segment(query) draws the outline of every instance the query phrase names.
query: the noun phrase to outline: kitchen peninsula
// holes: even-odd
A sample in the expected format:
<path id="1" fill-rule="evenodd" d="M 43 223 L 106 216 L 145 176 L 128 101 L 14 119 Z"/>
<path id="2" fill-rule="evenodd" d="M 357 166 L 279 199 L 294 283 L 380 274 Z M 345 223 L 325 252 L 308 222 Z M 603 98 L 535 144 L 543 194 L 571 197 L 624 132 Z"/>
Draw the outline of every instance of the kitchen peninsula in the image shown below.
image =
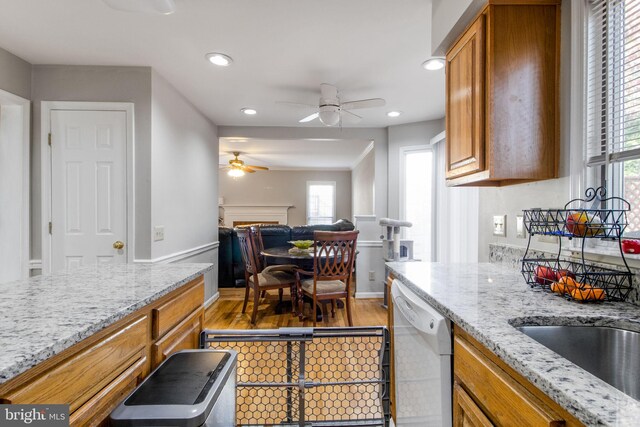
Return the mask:
<path id="1" fill-rule="evenodd" d="M 454 367 L 454 419 L 457 411 L 463 419 L 465 410 L 474 411 L 473 416 L 499 420 L 504 425 L 547 425 L 545 419 L 552 425 L 557 421 L 569 425 L 602 425 L 635 426 L 640 418 L 640 402 L 625 394 L 517 330 L 518 325 L 563 325 L 608 326 L 640 332 L 640 308 L 629 303 L 611 302 L 593 304 L 570 302 L 559 296 L 529 289 L 519 271 L 508 265 L 482 263 L 448 264 L 416 262 L 410 263 L 387 262 L 392 275 L 410 288 L 415 294 L 452 321 L 454 325 L 453 363 Z M 464 395 L 456 404 L 455 391 Z M 509 402 L 507 407 L 501 406 L 500 400 Z M 490 388 L 491 392 L 486 394 L 484 388 Z M 516 422 L 515 417 L 523 418 Z"/>
<path id="2" fill-rule="evenodd" d="M 72 272 L 63 272 L 0 285 L 0 349 L 0 403 L 70 403 L 71 425 L 99 423 L 143 378 L 169 354 L 180 349 L 197 347 L 199 334 L 202 329 L 204 293 L 204 273 L 212 268 L 211 264 L 135 264 L 103 265 L 84 267 Z"/>

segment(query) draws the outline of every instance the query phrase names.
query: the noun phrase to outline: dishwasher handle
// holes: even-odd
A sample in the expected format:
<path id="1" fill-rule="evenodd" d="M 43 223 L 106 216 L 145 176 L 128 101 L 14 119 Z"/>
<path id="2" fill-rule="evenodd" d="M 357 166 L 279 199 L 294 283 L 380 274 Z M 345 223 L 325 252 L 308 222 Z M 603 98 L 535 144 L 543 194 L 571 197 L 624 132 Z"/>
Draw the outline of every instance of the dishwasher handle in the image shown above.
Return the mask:
<path id="1" fill-rule="evenodd" d="M 442 328 L 447 328 L 448 320 L 425 302 L 420 299 L 400 282 L 395 279 L 392 284 L 392 297 L 394 305 L 394 309 L 398 309 L 409 322 L 417 329 L 426 334 L 432 335 L 436 335 L 440 332 Z"/>

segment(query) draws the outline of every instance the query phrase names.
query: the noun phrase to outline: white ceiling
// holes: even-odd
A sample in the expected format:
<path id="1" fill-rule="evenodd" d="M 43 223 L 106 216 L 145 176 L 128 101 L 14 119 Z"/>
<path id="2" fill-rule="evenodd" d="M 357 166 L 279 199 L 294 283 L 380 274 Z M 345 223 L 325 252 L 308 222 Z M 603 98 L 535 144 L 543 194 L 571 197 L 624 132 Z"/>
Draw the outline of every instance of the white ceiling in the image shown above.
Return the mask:
<path id="1" fill-rule="evenodd" d="M 204 113 L 218 125 L 267 126 L 319 126 L 317 122 L 305 125 L 298 125 L 296 121 L 309 113 L 274 104 L 279 100 L 315 104 L 318 99 L 319 84 L 325 82 L 337 85 L 343 101 L 377 97 L 385 98 L 388 106 L 360 111 L 365 119 L 356 126 L 378 127 L 444 117 L 444 71 L 428 72 L 419 66 L 430 54 L 431 1 L 422 0 L 176 0 L 177 12 L 169 16 L 126 13 L 110 9 L 100 0 L 2 0 L 0 11 L 0 46 L 34 64 L 62 64 L 150 66 L 166 78 Z M 205 60 L 205 54 L 212 51 L 223 52 L 233 57 L 234 63 L 228 68 L 215 67 Z M 251 117 L 239 113 L 242 107 L 257 108 L 259 115 Z M 401 110 L 403 115 L 395 119 L 387 118 L 386 111 Z"/>
<path id="2" fill-rule="evenodd" d="M 368 151 L 373 142 L 362 140 L 332 139 L 297 139 L 281 140 L 234 138 L 220 138 L 220 165 L 228 165 L 229 160 L 233 158 L 231 152 L 238 151 L 242 153 L 239 157 L 247 164 L 269 167 L 276 170 L 309 169 L 324 169 L 345 170 L 350 169 L 358 163 Z"/>

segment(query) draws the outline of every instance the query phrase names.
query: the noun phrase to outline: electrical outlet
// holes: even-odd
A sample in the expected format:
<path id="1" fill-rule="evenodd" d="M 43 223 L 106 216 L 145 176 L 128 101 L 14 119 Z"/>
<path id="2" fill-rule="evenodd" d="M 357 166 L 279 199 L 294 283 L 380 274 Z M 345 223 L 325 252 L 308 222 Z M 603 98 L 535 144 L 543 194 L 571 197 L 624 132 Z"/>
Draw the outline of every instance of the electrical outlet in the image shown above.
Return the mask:
<path id="1" fill-rule="evenodd" d="M 505 215 L 494 215 L 493 218 L 493 235 L 496 236 L 506 237 L 506 228 L 507 216 Z"/>
<path id="2" fill-rule="evenodd" d="M 369 281 L 375 281 L 375 271 L 369 271 Z"/>
<path id="3" fill-rule="evenodd" d="M 160 241 L 164 240 L 165 236 L 164 233 L 165 231 L 164 226 L 155 226 L 153 230 L 153 237 L 154 241 Z"/>
<path id="4" fill-rule="evenodd" d="M 516 237 L 519 238 L 525 239 L 527 236 L 526 228 L 524 225 L 523 215 L 517 215 L 516 218 Z"/>

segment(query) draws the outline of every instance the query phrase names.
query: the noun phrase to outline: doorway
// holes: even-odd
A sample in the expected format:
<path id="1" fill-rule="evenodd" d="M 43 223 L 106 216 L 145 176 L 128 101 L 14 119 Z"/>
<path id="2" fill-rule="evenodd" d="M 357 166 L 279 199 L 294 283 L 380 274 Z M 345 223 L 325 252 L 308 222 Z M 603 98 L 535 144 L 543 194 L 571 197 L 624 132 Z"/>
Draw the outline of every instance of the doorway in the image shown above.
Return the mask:
<path id="1" fill-rule="evenodd" d="M 30 121 L 30 101 L 0 89 L 0 236 L 0 283 L 23 279 L 29 277 L 29 171 L 30 135 L 29 131 Z"/>
<path id="2" fill-rule="evenodd" d="M 42 116 L 43 206 L 43 272 L 69 271 L 85 265 L 126 263 L 133 260 L 133 166 L 132 162 L 133 144 L 133 105 L 128 103 L 91 103 L 43 102 Z"/>
<path id="3" fill-rule="evenodd" d="M 427 146 L 403 147 L 400 154 L 401 163 L 400 174 L 400 219 L 413 223 L 411 227 L 402 227 L 402 238 L 413 240 L 413 258 L 424 261 L 432 261 L 434 252 L 433 226 L 434 218 L 433 212 L 435 192 L 434 188 L 435 174 L 433 149 Z"/>

